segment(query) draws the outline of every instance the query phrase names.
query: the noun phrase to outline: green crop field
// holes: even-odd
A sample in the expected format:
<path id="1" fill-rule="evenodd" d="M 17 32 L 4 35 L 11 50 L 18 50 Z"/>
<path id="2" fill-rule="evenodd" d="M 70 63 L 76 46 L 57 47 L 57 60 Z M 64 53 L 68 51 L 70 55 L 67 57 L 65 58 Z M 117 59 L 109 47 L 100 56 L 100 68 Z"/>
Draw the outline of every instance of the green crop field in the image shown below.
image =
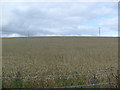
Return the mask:
<path id="1" fill-rule="evenodd" d="M 63 37 L 52 38 L 48 37 L 49 38 L 15 38 L 9 39 L 11 38 L 2 39 L 2 67 L 3 77 L 9 77 L 7 78 L 3 78 L 3 88 L 50 88 L 54 87 L 73 86 L 82 85 L 97 84 L 101 83 L 114 82 L 114 84 L 101 85 L 97 86 L 87 86 L 84 88 L 91 87 L 117 87 L 117 77 L 118 59 L 118 38 L 114 38 L 96 37 L 87 37 L 75 38 L 71 37 L 67 38 Z M 46 78 L 36 77 L 36 78 L 33 76 L 48 76 L 51 75 L 70 75 L 72 76 L 60 77 L 51 77 L 53 76 Z M 92 74 L 88 75 L 74 76 L 74 74 L 87 74 L 90 73 Z M 112 72 L 110 73 L 105 73 L 107 72 Z M 11 77 L 16 77 L 14 78 Z"/>

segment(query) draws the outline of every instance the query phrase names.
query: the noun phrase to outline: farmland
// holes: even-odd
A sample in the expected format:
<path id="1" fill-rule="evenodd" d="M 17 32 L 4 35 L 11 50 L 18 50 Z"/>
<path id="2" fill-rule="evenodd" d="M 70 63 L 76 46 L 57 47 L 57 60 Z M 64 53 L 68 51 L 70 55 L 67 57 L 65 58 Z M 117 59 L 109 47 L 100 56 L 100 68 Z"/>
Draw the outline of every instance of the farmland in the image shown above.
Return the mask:
<path id="1" fill-rule="evenodd" d="M 32 77 L 30 78 L 7 78 L 3 79 L 3 87 L 6 88 L 46 88 L 68 86 L 73 86 L 82 85 L 102 83 L 111 82 L 115 82 L 115 84 L 98 86 L 96 87 L 117 87 L 117 74 L 116 74 L 118 66 L 118 38 L 113 38 L 107 37 L 109 38 L 101 37 L 83 37 L 75 38 L 71 37 L 67 38 L 63 37 L 61 38 L 59 37 L 53 38 L 47 37 L 49 38 L 10 38 L 2 39 L 2 67 L 3 77 Z M 39 78 L 31 78 L 34 76 L 39 76 L 60 75 L 67 75 L 82 74 L 86 74 L 89 73 L 93 73 L 92 75 L 74 76 L 65 77 Z M 116 73 L 104 74 L 107 72 L 114 72 Z"/>

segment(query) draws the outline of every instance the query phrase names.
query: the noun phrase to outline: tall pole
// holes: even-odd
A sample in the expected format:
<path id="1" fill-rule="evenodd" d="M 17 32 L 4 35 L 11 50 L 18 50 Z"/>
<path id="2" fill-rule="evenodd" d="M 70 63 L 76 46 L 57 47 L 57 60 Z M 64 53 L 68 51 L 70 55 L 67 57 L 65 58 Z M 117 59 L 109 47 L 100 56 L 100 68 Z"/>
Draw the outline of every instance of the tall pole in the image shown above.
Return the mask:
<path id="1" fill-rule="evenodd" d="M 29 30 L 28 32 L 28 38 L 29 36 Z"/>
<path id="2" fill-rule="evenodd" d="M 101 28 L 99 26 L 99 38 L 100 36 L 100 32 Z"/>

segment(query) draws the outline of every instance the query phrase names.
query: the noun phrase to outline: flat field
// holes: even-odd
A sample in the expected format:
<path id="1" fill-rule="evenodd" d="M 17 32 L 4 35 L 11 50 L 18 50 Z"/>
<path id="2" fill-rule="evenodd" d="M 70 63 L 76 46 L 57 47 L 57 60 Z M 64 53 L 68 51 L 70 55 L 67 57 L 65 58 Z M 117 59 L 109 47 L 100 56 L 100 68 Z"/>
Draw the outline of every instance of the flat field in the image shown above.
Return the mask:
<path id="1" fill-rule="evenodd" d="M 83 85 L 96 84 L 109 82 L 113 82 L 115 84 L 110 84 L 94 86 L 85 86 L 85 88 L 90 87 L 117 87 L 117 74 L 116 74 L 118 66 L 118 38 L 108 37 L 107 38 L 103 37 L 72 37 L 67 38 L 65 37 L 61 37 L 36 38 L 32 38 L 28 37 L 30 38 L 10 38 L 2 39 L 2 57 L 3 55 L 2 60 L 3 77 L 7 77 L 3 79 L 3 87 L 6 88 L 44 88 L 49 87 L 47 88 L 55 87 L 72 86 Z M 67 76 L 60 76 L 58 75 L 69 75 Z M 82 74 L 83 75 L 78 75 L 78 74 Z M 39 77 L 35 77 L 35 76 L 39 76 Z M 47 78 L 45 77 L 48 76 Z"/>

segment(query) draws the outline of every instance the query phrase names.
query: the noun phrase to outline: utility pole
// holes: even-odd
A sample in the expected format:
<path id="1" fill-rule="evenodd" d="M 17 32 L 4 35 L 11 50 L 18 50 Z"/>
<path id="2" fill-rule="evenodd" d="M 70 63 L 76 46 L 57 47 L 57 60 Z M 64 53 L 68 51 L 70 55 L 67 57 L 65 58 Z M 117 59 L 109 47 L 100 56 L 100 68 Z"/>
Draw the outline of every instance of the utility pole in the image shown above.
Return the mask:
<path id="1" fill-rule="evenodd" d="M 28 32 L 28 38 L 29 36 L 29 30 Z"/>
<path id="2" fill-rule="evenodd" d="M 101 32 L 100 33 L 101 28 L 99 26 L 99 36 L 100 38 L 100 34 Z"/>

